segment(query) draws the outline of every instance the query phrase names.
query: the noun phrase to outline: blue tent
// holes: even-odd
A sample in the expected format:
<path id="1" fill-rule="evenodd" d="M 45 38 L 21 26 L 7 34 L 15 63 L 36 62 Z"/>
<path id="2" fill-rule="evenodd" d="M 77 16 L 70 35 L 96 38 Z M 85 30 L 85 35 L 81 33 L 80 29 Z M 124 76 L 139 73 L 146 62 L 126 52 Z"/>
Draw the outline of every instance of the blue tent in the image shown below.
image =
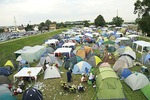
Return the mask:
<path id="1" fill-rule="evenodd" d="M 126 79 L 128 76 L 132 74 L 132 72 L 127 68 L 123 68 L 119 70 L 121 71 L 120 77 L 123 79 Z"/>
<path id="2" fill-rule="evenodd" d="M 4 94 L 0 95 L 0 100 L 17 100 L 15 97 L 9 94 Z"/>
<path id="3" fill-rule="evenodd" d="M 6 68 L 2 67 L 0 67 L 0 75 L 10 76 L 8 75 L 12 74 L 12 72 Z"/>
<path id="4" fill-rule="evenodd" d="M 74 74 L 80 74 L 85 73 L 85 68 L 89 69 L 89 71 L 92 67 L 88 62 L 84 61 L 81 61 L 76 64 L 74 66 L 73 70 L 72 70 Z"/>

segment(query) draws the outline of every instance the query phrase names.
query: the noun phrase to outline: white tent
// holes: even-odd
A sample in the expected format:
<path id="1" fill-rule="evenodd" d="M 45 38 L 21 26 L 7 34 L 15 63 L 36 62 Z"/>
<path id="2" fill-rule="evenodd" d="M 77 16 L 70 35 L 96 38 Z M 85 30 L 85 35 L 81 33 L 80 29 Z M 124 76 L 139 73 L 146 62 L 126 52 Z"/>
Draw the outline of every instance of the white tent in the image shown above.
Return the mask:
<path id="1" fill-rule="evenodd" d="M 136 72 L 130 75 L 124 80 L 126 84 L 129 84 L 127 85 L 131 87 L 130 88 L 134 91 L 140 89 L 149 84 L 149 80 L 148 79 L 145 75 L 141 73 Z"/>
<path id="2" fill-rule="evenodd" d="M 75 43 L 65 43 L 61 46 L 64 48 L 67 47 L 68 48 L 72 46 L 73 47 L 75 47 Z"/>
<path id="3" fill-rule="evenodd" d="M 56 44 L 60 41 L 56 39 L 51 39 L 47 41 L 46 40 L 45 44 L 55 44 L 56 47 Z"/>
<path id="4" fill-rule="evenodd" d="M 144 50 L 144 48 L 150 48 L 150 42 L 146 42 L 146 41 L 135 41 L 135 42 L 134 41 L 132 47 L 135 47 L 136 51 L 137 51 L 142 54 Z M 136 47 L 135 47 L 136 46 Z"/>
<path id="5" fill-rule="evenodd" d="M 54 66 L 49 66 L 48 64 L 47 68 L 44 73 L 44 79 L 53 78 L 57 78 L 61 77 L 59 71 L 59 69 L 58 68 Z"/>
<path id="6" fill-rule="evenodd" d="M 14 75 L 14 81 L 15 79 L 15 78 L 22 77 L 34 77 L 36 82 L 37 76 L 40 72 L 42 69 L 42 67 L 33 67 L 31 68 L 22 68 L 19 72 Z M 29 73 L 30 71 L 30 75 Z"/>
<path id="7" fill-rule="evenodd" d="M 135 59 L 136 59 L 136 53 L 132 50 L 128 50 L 126 51 L 121 55 L 129 55 Z"/>
<path id="8" fill-rule="evenodd" d="M 71 56 L 71 52 L 72 48 L 58 48 L 58 49 L 54 51 L 54 55 L 57 53 L 69 53 L 69 58 Z"/>
<path id="9" fill-rule="evenodd" d="M 38 61 L 40 58 L 42 54 L 45 54 L 43 53 L 47 51 L 46 50 L 45 46 L 36 46 L 32 47 L 29 47 L 25 49 L 24 48 L 17 51 L 13 53 L 18 54 L 20 54 L 22 58 L 23 59 L 29 62 L 31 62 Z"/>

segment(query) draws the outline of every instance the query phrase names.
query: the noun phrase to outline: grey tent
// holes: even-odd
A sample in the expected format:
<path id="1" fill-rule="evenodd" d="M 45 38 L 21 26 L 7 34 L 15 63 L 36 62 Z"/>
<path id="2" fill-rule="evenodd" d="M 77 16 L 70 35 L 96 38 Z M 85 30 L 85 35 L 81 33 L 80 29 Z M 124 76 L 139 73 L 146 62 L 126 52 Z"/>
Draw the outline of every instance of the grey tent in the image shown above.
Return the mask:
<path id="1" fill-rule="evenodd" d="M 11 80 L 6 76 L 2 75 L 0 75 L 0 84 L 11 84 Z"/>

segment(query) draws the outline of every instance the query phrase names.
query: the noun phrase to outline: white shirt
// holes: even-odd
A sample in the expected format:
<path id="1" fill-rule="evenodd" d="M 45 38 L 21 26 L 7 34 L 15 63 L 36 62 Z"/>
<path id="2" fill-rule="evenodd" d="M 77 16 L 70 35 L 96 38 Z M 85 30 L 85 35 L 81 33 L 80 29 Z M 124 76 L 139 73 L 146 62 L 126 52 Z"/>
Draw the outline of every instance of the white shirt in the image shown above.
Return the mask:
<path id="1" fill-rule="evenodd" d="M 21 88 L 17 88 L 17 93 L 22 93 L 23 92 Z"/>

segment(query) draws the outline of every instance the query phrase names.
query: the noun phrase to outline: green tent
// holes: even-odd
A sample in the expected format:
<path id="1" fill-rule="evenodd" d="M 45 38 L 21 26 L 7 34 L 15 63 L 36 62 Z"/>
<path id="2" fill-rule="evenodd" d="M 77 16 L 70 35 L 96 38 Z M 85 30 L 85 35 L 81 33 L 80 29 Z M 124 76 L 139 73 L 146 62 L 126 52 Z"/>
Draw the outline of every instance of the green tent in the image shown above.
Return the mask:
<path id="1" fill-rule="evenodd" d="M 106 41 L 102 44 L 108 45 L 109 44 L 115 44 L 115 42 L 110 40 Z"/>
<path id="2" fill-rule="evenodd" d="M 146 96 L 148 100 L 150 100 L 150 84 L 147 85 L 141 89 L 142 93 Z"/>
<path id="3" fill-rule="evenodd" d="M 104 68 L 99 68 L 100 72 L 97 77 L 96 82 L 97 88 L 97 92 L 96 96 L 97 94 L 97 99 L 100 100 L 106 100 L 110 99 L 109 100 L 113 99 L 117 100 L 115 99 L 125 99 L 124 93 L 123 92 L 123 88 L 121 83 L 119 79 L 118 78 L 118 77 L 112 68 L 106 67 L 102 67 Z"/>

